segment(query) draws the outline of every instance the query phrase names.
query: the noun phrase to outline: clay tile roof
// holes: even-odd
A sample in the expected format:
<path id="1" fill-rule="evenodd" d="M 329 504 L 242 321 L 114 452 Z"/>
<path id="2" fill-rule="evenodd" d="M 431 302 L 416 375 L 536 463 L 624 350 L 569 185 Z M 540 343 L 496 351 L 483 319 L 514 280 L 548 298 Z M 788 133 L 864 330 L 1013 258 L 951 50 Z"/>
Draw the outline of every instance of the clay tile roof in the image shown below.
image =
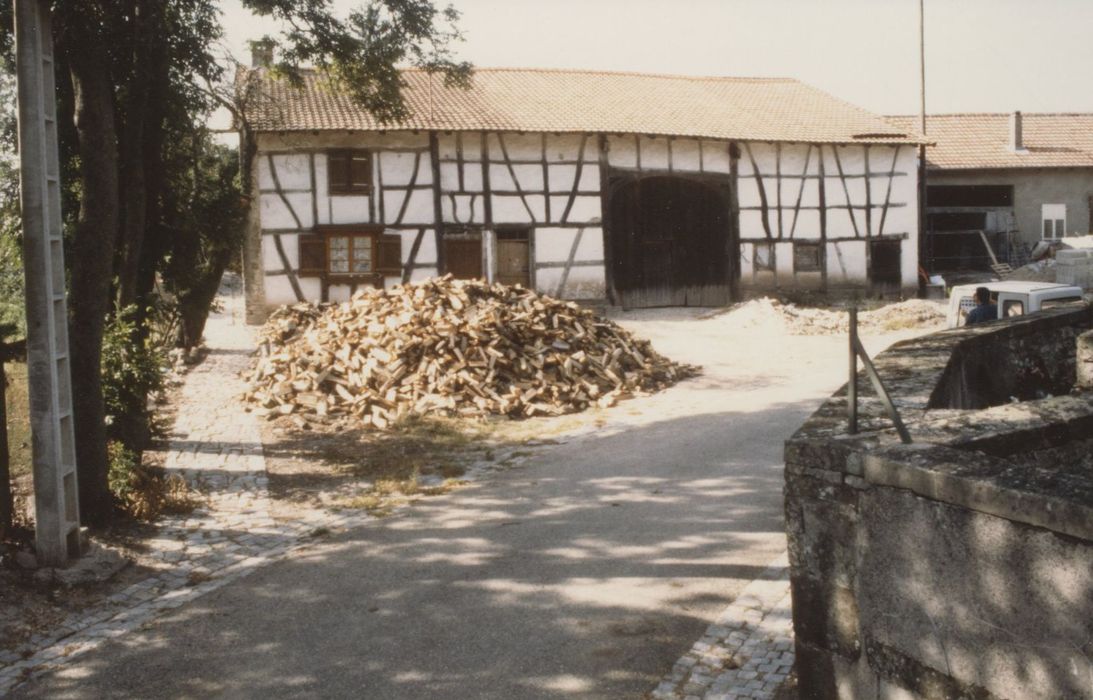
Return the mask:
<path id="1" fill-rule="evenodd" d="M 936 144 L 927 148 L 927 168 L 932 169 L 1000 169 L 1056 167 L 1093 167 L 1093 114 L 1066 114 L 1022 113 L 1022 140 L 1027 152 L 1017 153 L 1010 148 L 1010 113 L 981 113 L 936 115 L 927 116 L 927 138 Z M 918 128 L 919 117 L 898 116 L 887 119 L 906 128 Z"/>
<path id="2" fill-rule="evenodd" d="M 746 140 L 839 143 L 920 143 L 916 130 L 896 127 L 882 118 L 795 80 L 780 78 L 713 78 L 565 70 L 519 69 L 476 69 L 470 89 L 446 88 L 441 77 L 416 70 L 404 70 L 405 92 L 413 116 L 398 125 L 380 125 L 317 72 L 306 70 L 301 90 L 263 69 L 245 69 L 239 80 L 255 86 L 248 107 L 251 124 L 258 131 L 405 129 L 632 133 Z"/>

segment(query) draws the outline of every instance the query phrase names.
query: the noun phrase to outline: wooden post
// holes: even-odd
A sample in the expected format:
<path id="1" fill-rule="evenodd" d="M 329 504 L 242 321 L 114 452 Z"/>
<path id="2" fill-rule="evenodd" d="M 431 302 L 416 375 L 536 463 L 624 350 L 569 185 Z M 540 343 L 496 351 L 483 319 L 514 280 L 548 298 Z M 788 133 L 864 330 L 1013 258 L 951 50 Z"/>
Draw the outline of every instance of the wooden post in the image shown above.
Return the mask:
<path id="1" fill-rule="evenodd" d="M 848 426 L 848 434 L 854 434 L 858 433 L 857 386 L 857 308 L 856 301 L 849 311 L 849 374 L 847 394 Z"/>
<path id="2" fill-rule="evenodd" d="M 430 163 L 431 170 L 434 220 L 434 237 L 436 249 L 437 276 L 444 276 L 447 263 L 444 248 L 444 231 L 443 210 L 441 198 L 441 173 L 439 155 L 439 139 L 436 131 L 429 131 L 428 135 L 429 139 Z M 408 191 L 408 197 L 413 193 Z"/>

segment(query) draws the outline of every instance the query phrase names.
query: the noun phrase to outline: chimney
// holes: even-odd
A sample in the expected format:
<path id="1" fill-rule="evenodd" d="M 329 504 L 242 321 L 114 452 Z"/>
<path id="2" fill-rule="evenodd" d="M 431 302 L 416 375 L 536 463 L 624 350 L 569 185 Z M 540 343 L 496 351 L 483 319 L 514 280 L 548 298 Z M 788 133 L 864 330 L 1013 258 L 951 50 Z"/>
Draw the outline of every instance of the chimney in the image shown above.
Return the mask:
<path id="1" fill-rule="evenodd" d="M 1015 111 L 1010 116 L 1010 135 L 1009 146 L 1012 151 L 1016 153 L 1026 153 L 1028 152 L 1023 143 L 1022 126 L 1022 115 L 1020 111 Z"/>
<path id="2" fill-rule="evenodd" d="M 274 55 L 274 41 L 268 37 L 262 39 L 249 42 L 251 53 L 251 59 L 252 67 L 256 68 L 263 67 L 268 67 L 273 63 Z"/>

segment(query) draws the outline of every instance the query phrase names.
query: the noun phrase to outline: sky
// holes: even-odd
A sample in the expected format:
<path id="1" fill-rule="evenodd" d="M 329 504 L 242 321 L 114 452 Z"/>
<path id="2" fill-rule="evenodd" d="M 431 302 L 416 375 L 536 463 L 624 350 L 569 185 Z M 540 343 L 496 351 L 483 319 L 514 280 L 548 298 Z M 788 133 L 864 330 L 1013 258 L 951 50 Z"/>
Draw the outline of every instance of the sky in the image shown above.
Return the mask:
<path id="1" fill-rule="evenodd" d="M 465 42 L 458 46 L 459 57 L 481 67 L 571 68 L 714 76 L 779 76 L 796 78 L 879 114 L 918 114 L 920 96 L 918 0 L 451 0 L 460 13 Z M 928 113 L 975 112 L 1093 112 L 1093 44 L 1088 35 L 1093 22 L 1093 3 L 1088 0 L 925 0 L 926 102 Z M 246 41 L 276 30 L 242 10 L 237 0 L 223 0 L 227 40 L 235 56 L 249 62 Z M 359 0 L 333 0 L 338 9 L 351 9 Z"/>

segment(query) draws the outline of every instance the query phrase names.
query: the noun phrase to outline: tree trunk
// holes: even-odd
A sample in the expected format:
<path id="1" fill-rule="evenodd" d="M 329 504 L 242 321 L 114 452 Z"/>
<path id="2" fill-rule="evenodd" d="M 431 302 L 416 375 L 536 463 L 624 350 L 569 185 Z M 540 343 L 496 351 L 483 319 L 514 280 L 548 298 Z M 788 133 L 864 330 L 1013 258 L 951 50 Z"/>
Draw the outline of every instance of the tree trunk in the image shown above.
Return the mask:
<path id="1" fill-rule="evenodd" d="M 0 542 L 10 533 L 13 521 L 13 503 L 12 486 L 10 475 L 10 462 L 7 429 L 6 404 L 6 389 L 7 381 L 3 359 L 0 357 Z"/>
<path id="2" fill-rule="evenodd" d="M 123 96 L 118 106 L 118 117 L 121 127 L 118 132 L 120 159 L 121 208 L 122 216 L 118 246 L 120 253 L 118 273 L 118 304 L 121 309 L 138 302 L 138 280 L 146 229 L 148 201 L 145 172 L 145 135 L 156 127 L 148 123 L 150 93 L 156 53 L 162 53 L 163 40 L 157 36 L 158 3 L 151 3 L 135 0 L 130 7 L 132 50 L 132 64 L 129 77 L 122 92 Z M 138 320 L 144 320 L 143 308 L 138 314 Z"/>
<path id="3" fill-rule="evenodd" d="M 78 50 L 79 55 L 68 55 L 75 98 L 75 117 L 79 141 L 81 198 L 77 222 L 70 249 L 71 286 L 69 295 L 71 368 L 81 520 L 90 524 L 103 524 L 112 514 L 112 498 L 108 483 L 107 443 L 101 374 L 102 344 L 105 320 L 110 308 L 112 265 L 118 228 L 118 169 L 113 94 L 105 55 L 101 46 L 92 41 L 64 44 L 66 49 Z"/>

